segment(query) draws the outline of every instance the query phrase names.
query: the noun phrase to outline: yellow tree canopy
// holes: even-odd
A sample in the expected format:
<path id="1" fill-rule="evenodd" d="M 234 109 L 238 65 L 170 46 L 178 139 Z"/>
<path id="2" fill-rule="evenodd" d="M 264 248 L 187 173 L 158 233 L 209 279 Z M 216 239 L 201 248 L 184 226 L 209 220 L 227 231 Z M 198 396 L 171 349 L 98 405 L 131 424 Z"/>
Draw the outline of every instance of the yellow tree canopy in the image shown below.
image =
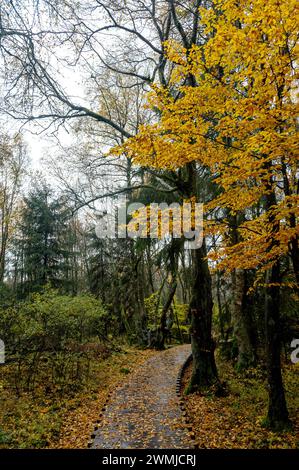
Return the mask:
<path id="1" fill-rule="evenodd" d="M 126 151 L 136 164 L 168 169 L 176 169 L 194 161 L 210 169 L 215 182 L 219 185 L 220 193 L 205 209 L 210 210 L 221 206 L 231 214 L 245 213 L 245 220 L 239 229 L 242 241 L 231 248 L 226 245 L 214 255 L 226 269 L 262 267 L 267 268 L 279 257 L 288 252 L 291 242 L 298 238 L 298 145 L 297 141 L 298 119 L 298 55 L 299 5 L 297 0 L 258 0 L 253 1 L 216 0 L 212 9 L 200 9 L 205 38 L 203 45 L 194 45 L 188 50 L 173 41 L 164 45 L 168 60 L 175 64 L 169 88 L 155 86 L 149 96 L 149 104 L 159 110 L 161 117 L 156 124 L 141 127 L 137 136 L 128 140 L 125 145 L 114 150 L 119 153 Z M 221 234 L 224 242 L 228 229 L 226 221 L 222 220 L 221 225 L 212 220 L 211 231 Z M 259 208 L 265 194 L 274 193 L 276 201 L 270 208 Z"/>

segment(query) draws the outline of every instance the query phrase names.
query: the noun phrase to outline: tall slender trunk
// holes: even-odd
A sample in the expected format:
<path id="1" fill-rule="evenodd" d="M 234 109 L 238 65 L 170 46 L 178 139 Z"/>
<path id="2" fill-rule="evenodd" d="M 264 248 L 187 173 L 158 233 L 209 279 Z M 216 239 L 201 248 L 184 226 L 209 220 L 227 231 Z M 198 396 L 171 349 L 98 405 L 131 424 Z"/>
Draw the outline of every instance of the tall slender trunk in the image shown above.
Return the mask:
<path id="1" fill-rule="evenodd" d="M 193 273 L 190 308 L 191 322 L 190 335 L 191 333 L 191 344 L 193 360 L 193 364 L 192 375 L 186 392 L 190 393 L 198 389 L 207 387 L 218 381 L 218 377 L 214 354 L 215 346 L 212 337 L 212 315 L 213 311 L 212 288 L 212 282 L 207 259 L 206 258 L 207 253 L 205 241 L 204 239 L 201 247 L 193 250 L 191 254 Z M 188 173 L 188 177 L 189 195 L 198 201 L 197 180 L 196 164 L 193 162 L 187 165 Z"/>
<path id="2" fill-rule="evenodd" d="M 295 235 L 290 241 L 289 248 L 290 246 L 290 254 L 296 279 L 297 284 L 299 287 L 299 236 Z M 284 158 L 282 158 L 282 166 L 283 182 L 285 194 L 287 196 L 291 196 L 292 194 L 291 190 L 288 176 L 286 163 Z M 289 221 L 290 227 L 295 228 L 297 224 L 295 210 L 292 212 L 291 210 L 289 217 Z M 299 192 L 299 181 L 297 187 L 297 195 Z"/>
<path id="3" fill-rule="evenodd" d="M 231 306 L 231 311 L 234 334 L 237 342 L 238 350 L 237 370 L 244 370 L 255 363 L 255 356 L 254 347 L 251 340 L 249 325 L 249 321 L 246 310 L 244 307 L 245 274 L 243 269 L 235 269 L 232 275 L 233 287 L 233 298 Z"/>
<path id="4" fill-rule="evenodd" d="M 232 272 L 232 285 L 233 291 L 232 296 L 232 300 L 230 304 L 232 324 L 234 336 L 237 343 L 238 350 L 237 369 L 242 371 L 255 363 L 255 354 L 249 327 L 250 323 L 248 316 L 248 311 L 246 311 L 244 299 L 246 294 L 245 289 L 245 270 L 237 268 Z M 242 239 L 239 233 L 238 228 L 244 220 L 244 212 L 240 212 L 235 215 L 228 213 L 228 218 L 230 222 L 230 226 L 229 237 L 231 246 L 237 245 Z"/>
<path id="5" fill-rule="evenodd" d="M 216 291 L 217 301 L 218 313 L 219 323 L 220 335 L 222 342 L 224 339 L 224 327 L 223 314 L 223 310 L 221 298 L 220 278 L 220 274 L 219 271 L 217 271 L 216 276 Z"/>
<path id="6" fill-rule="evenodd" d="M 177 288 L 177 280 L 178 270 L 179 254 L 182 248 L 181 240 L 176 239 L 172 237 L 168 250 L 168 254 L 166 262 L 167 268 L 167 275 L 171 275 L 171 278 L 167 292 L 167 296 L 163 306 L 160 318 L 160 323 L 151 341 L 151 346 L 160 349 L 164 349 L 167 332 L 167 315 L 173 301 Z M 163 286 L 162 284 L 160 291 L 160 295 L 161 294 Z"/>
<path id="7" fill-rule="evenodd" d="M 4 279 L 6 263 L 6 252 L 8 236 L 8 226 L 6 223 L 5 225 L 2 229 L 1 249 L 0 252 L 0 282 L 2 283 Z"/>
<path id="8" fill-rule="evenodd" d="M 267 361 L 268 388 L 269 392 L 269 401 L 267 419 L 267 425 L 275 430 L 279 430 L 290 424 L 289 421 L 281 370 L 281 351 L 280 328 L 280 309 L 279 305 L 280 295 L 280 289 L 278 285 L 280 280 L 279 271 L 279 261 L 270 270 L 268 281 L 269 286 L 266 291 L 265 314 L 266 343 Z"/>
<path id="9" fill-rule="evenodd" d="M 193 260 L 194 278 L 192 290 L 192 297 L 190 305 L 191 321 L 191 343 L 193 359 L 193 365 L 192 374 L 189 386 L 187 390 L 189 393 L 201 388 L 207 387 L 218 381 L 218 377 L 214 354 L 215 347 L 211 332 L 212 326 L 212 309 L 213 307 L 211 278 L 206 258 L 206 249 L 204 243 L 201 249 L 193 250 L 192 256 Z"/>
<path id="10" fill-rule="evenodd" d="M 165 349 L 165 342 L 167 331 L 167 314 L 170 308 L 172 302 L 176 291 L 177 285 L 176 277 L 172 275 L 172 281 L 171 281 L 166 300 L 163 307 L 160 318 L 160 324 L 154 339 L 151 343 L 151 347 L 161 350 Z"/>
<path id="11" fill-rule="evenodd" d="M 281 429 L 289 425 L 289 421 L 281 370 L 281 353 L 280 322 L 280 264 L 278 259 L 269 271 L 268 275 L 265 302 L 265 327 L 266 347 L 267 367 L 268 383 L 269 399 L 268 412 L 266 421 L 268 426 L 275 430 Z M 269 214 L 269 220 L 272 224 L 272 230 L 270 236 L 270 243 L 269 250 L 276 246 L 275 234 L 279 231 L 279 222 L 276 221 L 271 214 L 271 209 L 276 203 L 276 197 L 274 191 L 270 191 L 265 197 L 265 208 Z M 268 186 L 272 188 L 270 179 Z"/>
<path id="12" fill-rule="evenodd" d="M 193 359 L 193 370 L 189 386 L 187 391 L 191 392 L 199 388 L 208 386 L 218 381 L 217 371 L 214 356 L 214 344 L 212 338 L 212 310 L 213 306 L 212 295 L 212 286 L 211 277 L 206 256 L 206 247 L 204 242 L 202 247 L 192 251 L 192 256 L 193 278 L 192 283 L 190 309 L 191 319 L 191 343 Z M 187 57 L 192 50 L 192 46 L 196 44 L 200 20 L 199 10 L 200 0 L 196 1 L 191 38 L 186 32 L 177 15 L 177 8 L 173 0 L 169 2 L 170 10 L 174 25 L 179 35 L 186 50 Z M 183 193 L 189 197 L 194 198 L 198 202 L 205 202 L 199 200 L 199 193 L 197 185 L 197 173 L 196 162 L 194 161 L 187 164 L 184 170 L 187 170 L 187 182 L 183 181 Z M 186 77 L 186 85 L 193 87 L 197 86 L 196 77 L 190 72 Z"/>

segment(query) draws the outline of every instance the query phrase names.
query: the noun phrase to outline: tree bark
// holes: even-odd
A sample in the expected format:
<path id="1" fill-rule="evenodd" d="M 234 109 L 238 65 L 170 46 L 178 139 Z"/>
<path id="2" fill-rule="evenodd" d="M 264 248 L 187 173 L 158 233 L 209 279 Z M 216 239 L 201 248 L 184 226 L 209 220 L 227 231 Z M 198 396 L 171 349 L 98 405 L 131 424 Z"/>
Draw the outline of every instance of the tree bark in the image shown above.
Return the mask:
<path id="1" fill-rule="evenodd" d="M 268 412 L 266 420 L 266 425 L 274 430 L 280 430 L 290 425 L 281 371 L 281 353 L 280 320 L 280 263 L 278 258 L 268 273 L 265 301 L 265 327 L 266 347 L 267 367 L 269 398 Z M 269 249 L 272 249 L 277 243 L 275 235 L 279 230 L 279 223 L 270 212 L 272 207 L 276 205 L 276 196 L 272 188 L 272 179 L 270 179 L 268 185 L 271 190 L 265 197 L 265 209 L 270 213 L 269 220 L 272 224 Z"/>
<path id="2" fill-rule="evenodd" d="M 208 387 L 218 381 L 218 375 L 214 355 L 215 345 L 212 336 L 212 315 L 213 311 L 212 288 L 212 282 L 207 259 L 206 258 L 207 253 L 205 240 L 203 240 L 202 246 L 191 251 L 192 271 L 192 283 L 190 307 L 190 311 L 191 325 L 190 329 L 193 364 L 192 375 L 187 389 L 187 393 L 191 393 L 199 389 Z M 186 188 L 188 188 L 187 196 L 201 202 L 198 197 L 197 178 L 196 163 L 192 162 L 187 165 L 187 174 L 188 178 Z"/>
<path id="3" fill-rule="evenodd" d="M 186 393 L 190 393 L 218 382 L 218 377 L 214 354 L 215 347 L 211 332 L 212 324 L 212 310 L 213 306 L 211 278 L 206 257 L 206 252 L 205 243 L 203 246 L 192 253 L 194 273 L 194 279 L 192 291 L 192 297 L 190 305 L 191 321 L 191 343 L 193 359 L 193 366 L 191 379 Z"/>
<path id="4" fill-rule="evenodd" d="M 252 343 L 249 328 L 249 321 L 248 321 L 246 309 L 244 308 L 245 282 L 244 270 L 240 269 L 235 269 L 232 275 L 233 291 L 233 298 L 231 306 L 231 311 L 234 334 L 237 342 L 238 350 L 237 369 L 242 370 L 246 369 L 255 363 L 255 356 L 254 347 Z"/>
<path id="5" fill-rule="evenodd" d="M 280 295 L 280 289 L 278 284 L 280 280 L 279 271 L 279 261 L 271 269 L 268 282 L 269 286 L 266 293 L 265 312 L 266 345 L 267 359 L 267 368 L 269 395 L 269 399 L 268 412 L 266 420 L 266 425 L 275 430 L 280 430 L 290 425 L 281 371 L 281 352 L 280 329 L 280 309 L 279 305 Z"/>
<path id="6" fill-rule="evenodd" d="M 165 349 L 165 342 L 167 331 L 167 314 L 169 310 L 175 294 L 177 286 L 177 282 L 175 277 L 173 277 L 168 293 L 166 301 L 163 307 L 160 319 L 160 324 L 152 341 L 151 342 L 150 346 L 156 349 L 161 350 Z"/>

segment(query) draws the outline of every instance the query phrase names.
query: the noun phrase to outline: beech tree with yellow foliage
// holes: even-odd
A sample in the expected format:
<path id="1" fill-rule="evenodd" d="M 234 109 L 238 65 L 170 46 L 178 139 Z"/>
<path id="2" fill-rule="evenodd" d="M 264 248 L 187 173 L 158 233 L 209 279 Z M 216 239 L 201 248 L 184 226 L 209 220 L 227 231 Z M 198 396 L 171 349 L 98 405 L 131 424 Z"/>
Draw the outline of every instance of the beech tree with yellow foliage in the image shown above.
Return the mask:
<path id="1" fill-rule="evenodd" d="M 299 278 L 298 213 L 299 192 L 297 131 L 298 127 L 298 30 L 299 6 L 296 0 L 283 0 L 255 1 L 215 0 L 212 8 L 200 9 L 201 20 L 205 27 L 203 44 L 179 43 L 171 40 L 165 44 L 165 54 L 174 68 L 169 86 L 154 86 L 148 103 L 160 111 L 161 118 L 154 124 L 141 127 L 137 136 L 130 139 L 117 151 L 126 151 L 136 164 L 173 170 L 180 168 L 193 168 L 190 183 L 194 177 L 196 165 L 207 167 L 213 175 L 213 180 L 220 188 L 219 194 L 205 206 L 208 216 L 205 226 L 206 234 L 220 234 L 222 244 L 210 255 L 218 267 L 229 273 L 237 269 L 257 269 L 256 284 L 265 284 L 265 330 L 268 371 L 269 401 L 267 424 L 277 429 L 289 423 L 280 366 L 280 315 L 279 302 L 282 285 L 281 261 L 289 256 L 293 267 L 293 275 L 287 280 L 288 288 L 295 288 Z M 228 243 L 231 217 L 241 215 L 242 222 L 235 227 L 238 237 L 234 244 Z M 198 317 L 204 313 L 193 307 L 193 328 L 202 328 L 203 322 Z M 212 217 L 214 212 L 219 206 L 228 215 L 219 221 Z"/>

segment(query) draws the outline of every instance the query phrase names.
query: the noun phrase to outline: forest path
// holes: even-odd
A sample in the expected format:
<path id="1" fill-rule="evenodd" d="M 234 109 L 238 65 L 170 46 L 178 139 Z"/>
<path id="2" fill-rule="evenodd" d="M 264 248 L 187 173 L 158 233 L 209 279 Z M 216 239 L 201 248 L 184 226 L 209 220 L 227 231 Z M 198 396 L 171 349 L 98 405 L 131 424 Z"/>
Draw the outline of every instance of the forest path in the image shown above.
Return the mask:
<path id="1" fill-rule="evenodd" d="M 113 392 L 96 434 L 92 448 L 112 448 L 130 449 L 147 448 L 152 449 L 173 448 L 171 449 L 182 448 L 186 449 L 190 448 L 190 438 L 184 425 L 183 418 L 176 392 L 176 381 L 180 368 L 191 352 L 190 345 L 182 345 L 161 352 L 146 361 L 143 366 L 130 375 L 126 381 Z"/>

